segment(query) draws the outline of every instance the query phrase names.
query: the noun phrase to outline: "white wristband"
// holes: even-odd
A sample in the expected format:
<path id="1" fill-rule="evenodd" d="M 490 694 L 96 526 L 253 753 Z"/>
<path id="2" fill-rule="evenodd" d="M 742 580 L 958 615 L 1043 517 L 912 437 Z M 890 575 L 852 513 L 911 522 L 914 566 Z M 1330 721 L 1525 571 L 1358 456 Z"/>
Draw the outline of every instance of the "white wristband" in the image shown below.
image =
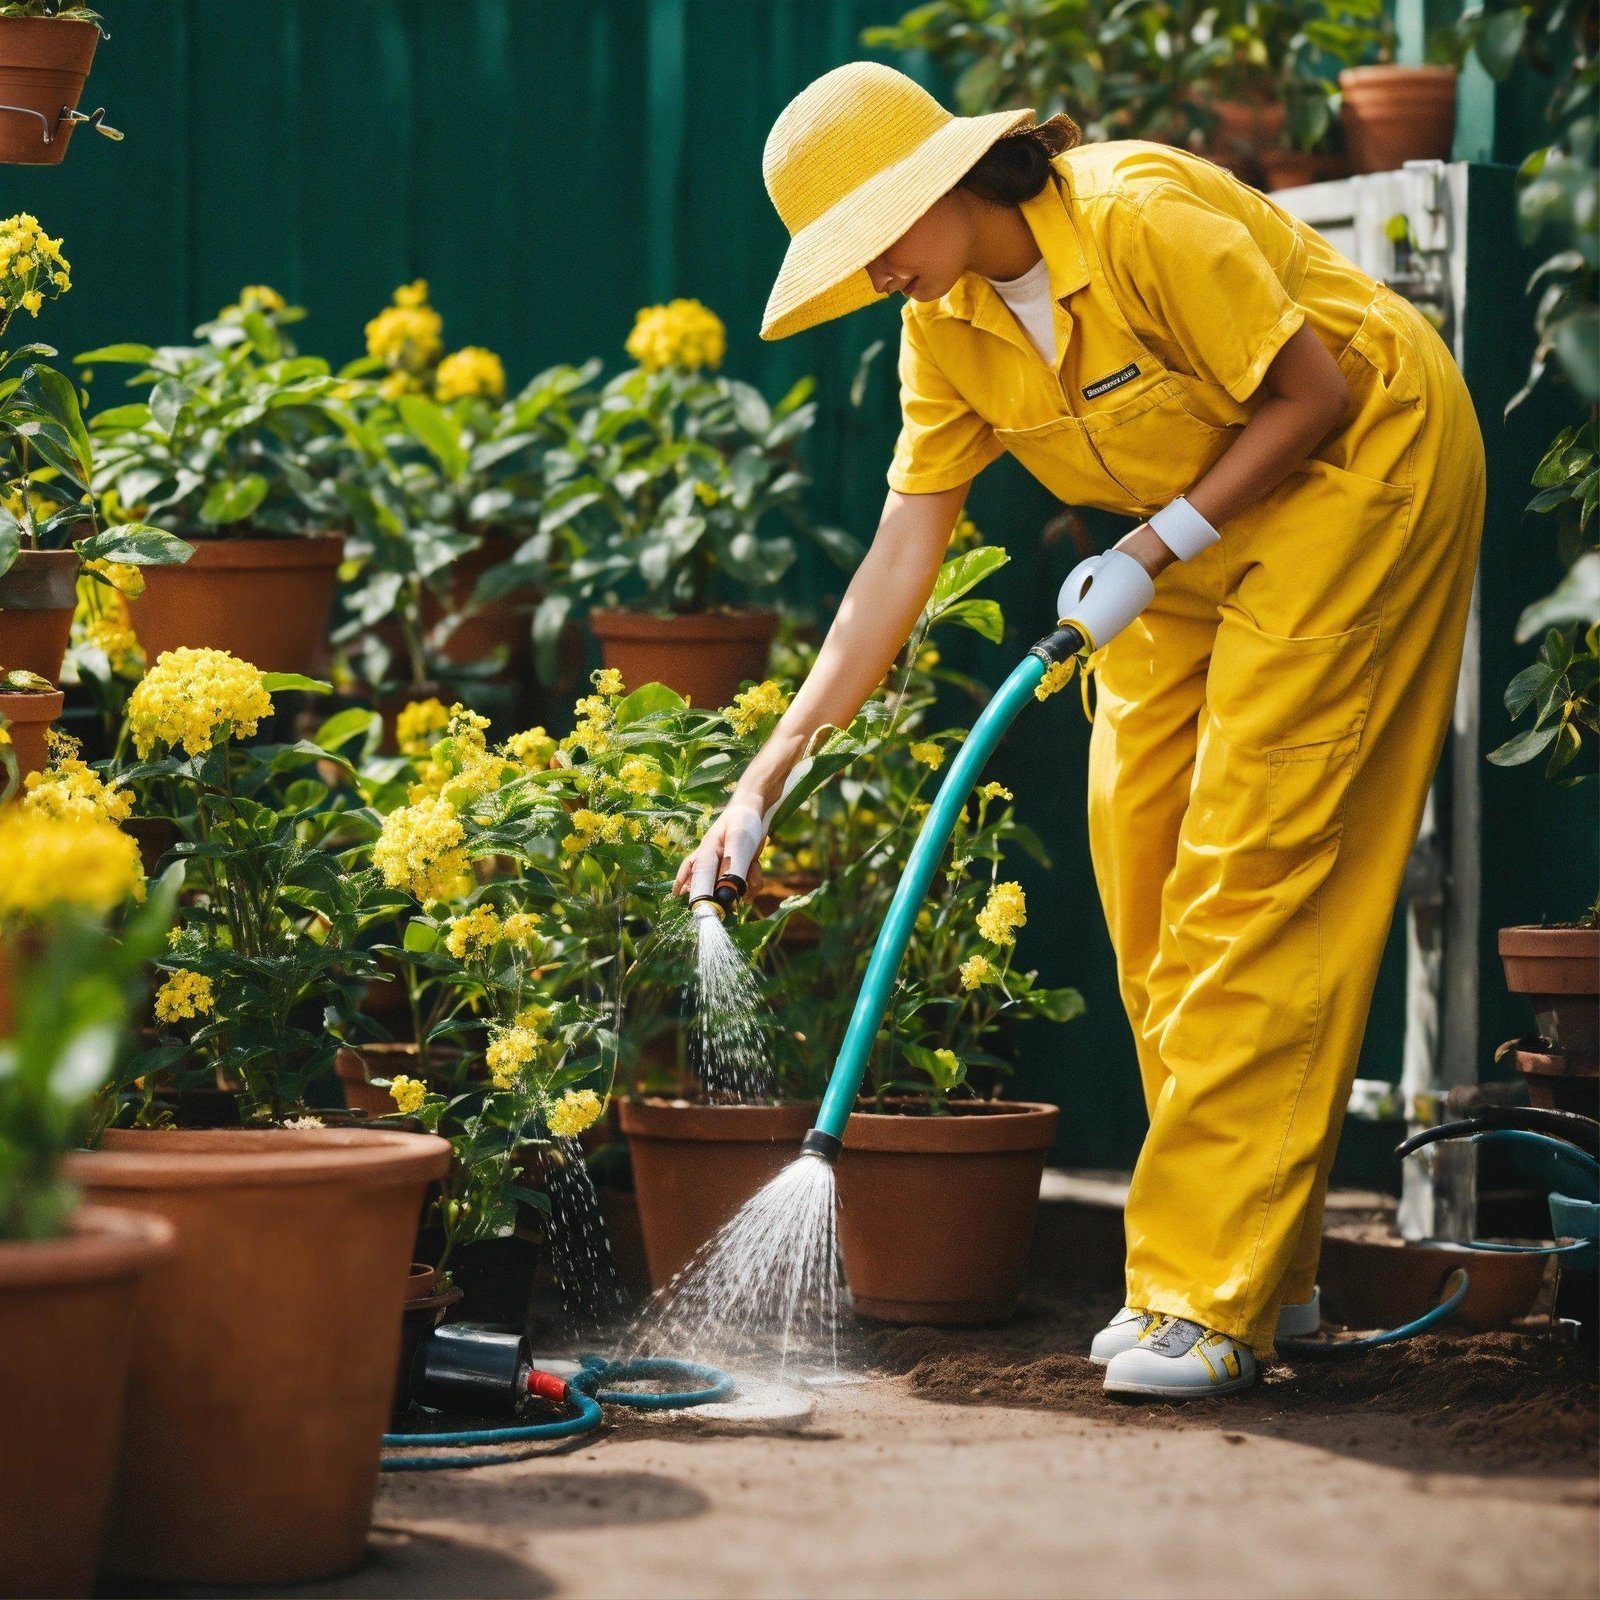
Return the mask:
<path id="1" fill-rule="evenodd" d="M 1154 597 L 1154 583 L 1144 566 L 1126 552 L 1114 548 L 1083 560 L 1069 573 L 1058 596 L 1058 620 L 1077 626 L 1087 636 L 1090 647 L 1097 650 L 1130 623 Z"/>
<path id="2" fill-rule="evenodd" d="M 1186 560 L 1219 540 L 1220 534 L 1186 498 L 1180 495 L 1146 520 L 1177 559 Z"/>

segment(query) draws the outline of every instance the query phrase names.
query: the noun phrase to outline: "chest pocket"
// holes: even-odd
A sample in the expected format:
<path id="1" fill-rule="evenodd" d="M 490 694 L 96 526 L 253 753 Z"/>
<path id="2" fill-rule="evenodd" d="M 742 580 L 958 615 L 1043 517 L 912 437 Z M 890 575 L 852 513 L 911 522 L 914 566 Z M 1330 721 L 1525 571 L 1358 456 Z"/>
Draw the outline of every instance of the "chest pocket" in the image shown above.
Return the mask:
<path id="1" fill-rule="evenodd" d="M 1139 367 L 1142 376 L 1085 404 L 1081 413 L 1064 412 L 1049 420 L 1027 428 L 994 427 L 995 436 L 1039 480 L 1066 502 L 1129 515 L 1146 515 L 1188 489 L 1220 457 L 1240 429 L 1211 422 L 1197 413 L 1186 391 L 1195 380 L 1162 370 L 1142 347 L 1128 359 Z"/>

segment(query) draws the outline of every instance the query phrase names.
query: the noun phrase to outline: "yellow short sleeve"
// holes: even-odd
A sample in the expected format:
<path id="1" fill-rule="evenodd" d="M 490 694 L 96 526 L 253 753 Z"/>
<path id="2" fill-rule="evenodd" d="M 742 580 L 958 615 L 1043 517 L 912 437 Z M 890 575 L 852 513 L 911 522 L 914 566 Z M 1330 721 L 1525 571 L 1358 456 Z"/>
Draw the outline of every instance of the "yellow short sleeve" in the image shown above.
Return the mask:
<path id="1" fill-rule="evenodd" d="M 886 477 L 890 488 L 903 493 L 933 493 L 965 483 L 1005 451 L 988 422 L 977 414 L 940 368 L 928 346 L 926 332 L 907 306 L 903 311 L 898 363 L 902 423 Z"/>
<path id="2" fill-rule="evenodd" d="M 1154 324 L 1166 332 L 1199 377 L 1223 388 L 1241 403 L 1256 389 L 1278 351 L 1305 321 L 1305 311 L 1291 298 L 1263 250 L 1243 220 L 1175 183 L 1165 181 L 1135 204 L 1132 225 L 1122 230 L 1118 266 Z"/>

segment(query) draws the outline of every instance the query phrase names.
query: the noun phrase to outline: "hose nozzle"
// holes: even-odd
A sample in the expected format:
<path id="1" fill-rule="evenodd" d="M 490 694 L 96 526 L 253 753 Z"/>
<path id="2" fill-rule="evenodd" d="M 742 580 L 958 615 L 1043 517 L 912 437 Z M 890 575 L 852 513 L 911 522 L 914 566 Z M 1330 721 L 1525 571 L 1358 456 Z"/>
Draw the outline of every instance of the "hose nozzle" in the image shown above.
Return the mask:
<path id="1" fill-rule="evenodd" d="M 801 1146 L 801 1155 L 821 1159 L 831 1166 L 836 1164 L 842 1148 L 842 1141 L 818 1128 L 813 1128 L 806 1133 Z"/>

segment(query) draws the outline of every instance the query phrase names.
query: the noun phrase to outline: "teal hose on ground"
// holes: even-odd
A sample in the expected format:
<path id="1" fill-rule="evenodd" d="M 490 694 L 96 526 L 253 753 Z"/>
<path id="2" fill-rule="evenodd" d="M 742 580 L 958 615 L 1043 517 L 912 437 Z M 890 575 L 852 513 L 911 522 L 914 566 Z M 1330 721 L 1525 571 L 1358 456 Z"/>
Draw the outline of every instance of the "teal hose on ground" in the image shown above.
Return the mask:
<path id="1" fill-rule="evenodd" d="M 1075 628 L 1062 628 L 1038 645 L 1017 665 L 985 708 L 955 756 L 923 822 L 873 950 L 816 1123 L 802 1149 L 830 1160 L 836 1157 L 879 1027 L 890 1002 L 895 978 L 937 868 L 963 808 L 1000 739 L 1034 693 L 1049 666 L 1073 656 L 1085 641 Z"/>

